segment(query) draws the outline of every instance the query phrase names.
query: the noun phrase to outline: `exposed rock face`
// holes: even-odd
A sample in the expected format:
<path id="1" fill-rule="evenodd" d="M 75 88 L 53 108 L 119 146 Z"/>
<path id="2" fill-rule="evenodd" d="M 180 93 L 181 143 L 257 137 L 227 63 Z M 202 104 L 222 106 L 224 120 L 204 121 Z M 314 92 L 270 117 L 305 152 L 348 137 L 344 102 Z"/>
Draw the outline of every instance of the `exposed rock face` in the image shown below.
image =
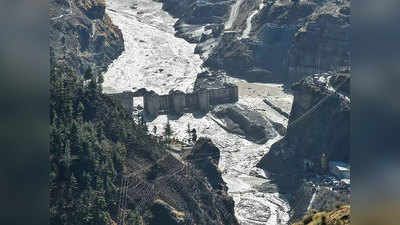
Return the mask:
<path id="1" fill-rule="evenodd" d="M 291 113 L 289 119 L 288 127 L 286 136 L 278 142 L 273 144 L 270 150 L 262 159 L 257 166 L 271 173 L 273 178 L 276 182 L 280 189 L 293 194 L 292 198 L 290 202 L 293 212 L 292 219 L 299 219 L 305 214 L 310 207 L 319 210 L 324 210 L 331 206 L 336 202 L 348 203 L 350 198 L 349 193 L 340 193 L 327 189 L 316 190 L 315 186 L 303 181 L 306 176 L 304 161 L 311 161 L 317 171 L 321 168 L 321 157 L 324 152 L 329 161 L 341 161 L 348 162 L 350 154 L 350 99 L 348 95 L 350 83 L 350 74 L 346 73 L 340 74 L 327 73 L 318 75 L 309 76 L 294 84 L 292 88 L 294 93 L 294 100 Z M 315 200 L 310 204 L 313 194 Z"/>
<path id="2" fill-rule="evenodd" d="M 249 110 L 244 106 L 234 105 L 229 104 L 225 105 L 218 106 L 213 110 L 213 114 L 219 118 L 224 120 L 225 124 L 225 128 L 230 132 L 235 133 L 246 136 L 246 138 L 257 143 L 266 143 L 270 139 L 276 137 L 277 134 L 272 123 L 257 112 Z"/>
<path id="3" fill-rule="evenodd" d="M 247 78 L 252 81 L 256 81 L 257 73 L 253 71 L 253 75 L 247 74 L 246 76 L 247 71 L 251 71 L 254 64 L 255 57 L 253 52 L 252 52 L 247 44 L 238 39 L 238 34 L 234 32 L 229 32 L 222 35 L 218 44 L 213 50 L 205 62 L 204 65 L 214 70 L 222 70 L 226 71 L 229 75 L 243 78 Z"/>
<path id="4" fill-rule="evenodd" d="M 220 150 L 214 145 L 210 139 L 206 138 L 200 138 L 196 143 L 192 150 L 185 158 L 194 165 L 196 169 L 200 170 L 202 172 L 214 189 L 218 189 L 220 190 L 227 191 L 226 185 L 222 178 L 221 173 L 218 168 L 218 164 L 220 157 Z"/>
<path id="5" fill-rule="evenodd" d="M 325 211 L 329 211 L 333 209 L 337 205 L 341 205 L 350 204 L 350 193 L 341 192 L 335 191 L 325 187 L 319 187 L 317 188 L 309 182 L 301 182 L 301 184 L 297 190 L 294 193 L 291 199 L 292 210 L 293 214 L 290 221 L 295 221 L 300 219 L 310 211 L 308 210 Z"/>
<path id="6" fill-rule="evenodd" d="M 179 18 L 181 22 L 188 24 L 196 24 L 200 25 L 207 24 L 220 24 L 224 22 L 228 17 L 230 8 L 231 0 L 156 0 L 163 3 L 163 9 L 167 11 L 172 15 Z"/>
<path id="7" fill-rule="evenodd" d="M 302 164 L 304 159 L 310 160 L 316 165 L 320 166 L 321 157 L 323 153 L 327 154 L 329 162 L 335 160 L 348 162 L 350 153 L 350 99 L 341 90 L 335 91 L 335 85 L 331 83 L 337 83 L 337 79 L 342 80 L 339 84 L 341 88 L 348 86 L 350 81 L 349 74 L 336 75 L 328 74 L 322 75 L 310 76 L 294 84 L 292 88 L 294 92 L 294 100 L 291 113 L 289 119 L 289 124 L 286 136 L 281 140 L 273 145 L 270 151 L 260 162 L 258 166 L 272 172 L 277 172 L 281 173 L 297 171 L 299 173 L 298 168 L 303 168 Z M 347 94 L 350 91 L 346 90 Z"/>
<path id="8" fill-rule="evenodd" d="M 83 74 L 90 65 L 94 71 L 101 72 L 105 70 L 109 64 L 121 54 L 124 49 L 124 45 L 122 33 L 116 26 L 112 24 L 111 20 L 105 12 L 105 4 L 104 0 L 52 0 L 49 6 L 50 28 L 50 45 L 51 53 L 54 57 L 57 63 L 72 67 L 79 74 Z"/>
<path id="9" fill-rule="evenodd" d="M 337 4 L 329 1 L 315 10 L 308 18 L 304 26 L 297 31 L 294 37 L 293 44 L 289 51 L 289 69 L 288 80 L 292 82 L 296 81 L 311 73 L 317 73 L 330 70 L 339 70 L 350 66 L 350 36 L 351 32 L 350 19 L 350 2 L 346 1 L 342 4 Z"/>
<path id="10" fill-rule="evenodd" d="M 260 1 L 256 0 L 242 1 L 209 1 L 187 0 L 183 1 L 169 0 L 163 0 L 165 9 L 179 19 L 176 25 L 177 35 L 197 44 L 196 53 L 200 54 L 205 61 L 204 65 L 210 68 L 215 73 L 220 70 L 227 72 L 230 76 L 240 77 L 249 81 L 293 83 L 312 73 L 319 73 L 349 67 L 350 63 L 350 1 L 316 0 L 310 0 L 294 2 L 287 0 L 278 0 Z M 231 8 L 235 3 L 239 4 L 234 18 L 231 18 Z M 228 19 L 231 25 L 228 30 L 226 26 Z"/>
<path id="11" fill-rule="evenodd" d="M 292 83 L 299 80 L 309 74 L 323 72 L 350 65 L 349 59 L 350 41 L 349 2 L 329 1 L 301 1 L 295 4 L 288 1 L 268 1 L 252 20 L 252 26 L 249 39 L 243 37 L 241 32 L 236 33 L 234 38 L 223 38 L 216 49 L 211 55 L 208 64 L 214 68 L 221 69 L 218 64 L 231 75 L 236 76 L 252 81 L 285 82 Z M 230 66 L 236 63 L 242 67 L 242 70 L 229 70 Z"/>

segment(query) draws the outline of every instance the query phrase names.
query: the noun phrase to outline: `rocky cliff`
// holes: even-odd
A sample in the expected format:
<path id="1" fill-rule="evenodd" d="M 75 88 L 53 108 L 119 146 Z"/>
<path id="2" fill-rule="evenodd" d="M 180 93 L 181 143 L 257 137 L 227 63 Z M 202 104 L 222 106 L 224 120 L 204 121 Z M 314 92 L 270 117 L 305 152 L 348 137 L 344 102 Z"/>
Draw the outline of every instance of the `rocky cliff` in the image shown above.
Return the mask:
<path id="1" fill-rule="evenodd" d="M 228 191 L 225 182 L 223 181 L 221 173 L 218 168 L 218 165 L 220 157 L 220 150 L 214 145 L 210 139 L 206 138 L 200 138 L 196 143 L 192 150 L 187 154 L 186 159 L 194 165 L 196 169 L 200 170 L 202 172 L 214 189 L 218 190 Z"/>
<path id="2" fill-rule="evenodd" d="M 350 98 L 347 96 L 350 79 L 349 73 L 339 74 L 327 74 L 309 76 L 294 84 L 292 87 L 294 95 L 294 100 L 289 120 L 286 137 L 274 144 L 258 165 L 263 168 L 272 172 L 277 172 L 281 173 L 297 171 L 303 167 L 303 160 L 311 160 L 315 165 L 320 165 L 321 157 L 323 153 L 327 154 L 329 161 L 336 160 L 348 162 L 350 154 L 350 144 L 349 140 L 350 134 Z"/>
<path id="3" fill-rule="evenodd" d="M 320 210 L 330 209 L 335 202 L 350 203 L 350 192 L 338 192 L 328 188 L 319 188 L 320 181 L 315 184 L 306 180 L 314 179 L 315 173 L 321 172 L 321 154 L 326 154 L 329 161 L 340 161 L 349 162 L 350 152 L 350 112 L 351 108 L 349 95 L 350 91 L 350 74 L 345 73 L 328 73 L 309 76 L 295 83 L 292 87 L 294 95 L 294 100 L 288 123 L 287 133 L 285 137 L 272 145 L 271 149 L 261 160 L 257 166 L 269 172 L 282 191 L 292 193 L 290 201 L 292 209 L 292 219 L 301 218 L 310 208 Z M 306 168 L 304 162 L 311 162 L 313 168 Z"/>
<path id="4" fill-rule="evenodd" d="M 294 83 L 310 73 L 325 72 L 334 69 L 350 66 L 350 25 L 349 18 L 350 14 L 349 1 L 300 1 L 296 3 L 288 1 L 264 1 L 260 7 L 260 9 L 246 26 L 242 26 L 242 30 L 230 35 L 234 37 L 228 38 L 223 38 L 206 63 L 213 68 L 226 70 L 230 75 L 244 78 L 250 81 L 260 81 Z M 235 66 L 231 71 L 231 65 L 241 65 L 239 71 Z M 247 35 L 243 28 L 248 28 L 252 25 Z"/>
<path id="5" fill-rule="evenodd" d="M 350 36 L 351 32 L 350 15 L 350 2 L 346 1 L 338 2 L 340 1 L 333 2 L 327 1 L 315 10 L 307 19 L 305 23 L 294 35 L 293 44 L 289 49 L 288 60 L 289 71 L 288 72 L 288 80 L 294 82 L 311 73 L 318 73 L 330 70 L 337 70 L 348 69 L 350 65 Z"/>
<path id="6" fill-rule="evenodd" d="M 162 0 L 165 9 L 179 19 L 176 25 L 177 35 L 182 37 L 189 41 L 197 43 L 196 53 L 200 54 L 205 61 L 204 65 L 211 69 L 215 73 L 220 70 L 225 71 L 228 75 L 243 78 L 249 81 L 278 82 L 293 83 L 312 73 L 320 73 L 335 69 L 347 68 L 350 64 L 350 0 L 341 1 L 327 0 L 306 0 L 297 2 L 286 0 L 270 0 L 228 1 L 224 0 L 216 1 L 207 0 L 203 1 L 195 0 L 178 1 L 174 0 Z"/>
<path id="7" fill-rule="evenodd" d="M 52 0 L 49 5 L 50 29 L 50 45 L 51 53 L 59 65 L 63 64 L 74 69 L 79 74 L 83 74 L 89 66 L 95 71 L 101 72 L 105 70 L 109 64 L 121 54 L 124 49 L 124 44 L 121 31 L 116 26 L 112 24 L 111 20 L 105 12 L 105 0 Z"/>

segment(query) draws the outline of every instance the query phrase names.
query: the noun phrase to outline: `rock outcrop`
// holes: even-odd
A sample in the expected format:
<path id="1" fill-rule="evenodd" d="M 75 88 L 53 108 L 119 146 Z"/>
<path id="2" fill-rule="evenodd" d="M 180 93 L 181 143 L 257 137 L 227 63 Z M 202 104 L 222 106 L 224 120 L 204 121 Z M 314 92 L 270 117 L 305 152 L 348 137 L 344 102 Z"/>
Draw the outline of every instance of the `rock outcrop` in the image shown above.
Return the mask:
<path id="1" fill-rule="evenodd" d="M 194 165 L 194 167 L 202 172 L 214 189 L 219 190 L 227 191 L 227 187 L 225 182 L 223 181 L 221 173 L 219 169 L 218 170 L 218 165 L 220 157 L 220 150 L 214 145 L 210 139 L 206 138 L 200 138 L 196 143 L 192 150 L 187 154 L 186 159 Z"/>
<path id="2" fill-rule="evenodd" d="M 265 143 L 269 140 L 277 136 L 273 124 L 259 113 L 248 109 L 242 105 L 237 105 L 228 104 L 215 107 L 212 113 L 217 117 L 223 120 L 225 124 L 224 128 L 230 132 L 235 133 L 246 136 L 246 138 L 257 143 Z"/>
<path id="3" fill-rule="evenodd" d="M 328 1 L 316 9 L 307 19 L 304 25 L 298 30 L 294 36 L 293 43 L 289 51 L 288 58 L 288 67 L 289 65 L 288 78 L 288 82 L 294 82 L 302 78 L 307 74 L 325 72 L 331 70 L 342 70 L 350 67 L 350 36 L 351 32 L 350 17 L 350 1 L 343 1 L 343 4 Z"/>
<path id="4" fill-rule="evenodd" d="M 280 188 L 280 189 L 293 194 L 290 204 L 293 209 L 292 219 L 297 219 L 304 215 L 308 208 L 313 194 L 315 199 L 311 207 L 320 210 L 324 210 L 331 206 L 338 199 L 345 203 L 349 202 L 349 194 L 341 194 L 328 189 L 315 190 L 315 186 L 310 185 L 302 180 L 307 177 L 307 171 L 304 162 L 311 162 L 314 171 L 321 171 L 321 155 L 326 153 L 328 161 L 341 161 L 348 162 L 350 155 L 350 112 L 351 108 L 349 95 L 350 79 L 350 74 L 346 73 L 326 73 L 324 74 L 308 76 L 293 85 L 294 100 L 289 119 L 286 136 L 279 141 L 273 144 L 270 150 L 261 160 L 257 166 L 269 172 Z"/>
<path id="5" fill-rule="evenodd" d="M 335 160 L 348 162 L 350 153 L 350 99 L 339 89 L 349 85 L 350 79 L 348 74 L 336 75 L 326 74 L 324 75 L 310 76 L 294 84 L 292 88 L 294 93 L 294 100 L 291 113 L 289 119 L 289 123 L 286 136 L 281 140 L 273 145 L 269 153 L 260 161 L 259 166 L 269 171 L 282 172 L 298 168 L 303 168 L 302 164 L 304 159 L 310 160 L 316 165 L 320 165 L 321 157 L 323 153 L 327 154 L 329 162 Z M 330 80 L 337 84 L 338 78 L 342 80 L 338 85 L 332 87 Z M 350 91 L 346 90 L 347 94 Z"/>
<path id="6" fill-rule="evenodd" d="M 77 74 L 83 74 L 89 66 L 96 72 L 101 72 L 106 70 L 108 65 L 121 54 L 124 49 L 124 43 L 121 31 L 113 24 L 110 18 L 105 12 L 105 0 L 52 0 L 49 5 L 50 29 L 50 49 L 52 56 L 58 64 L 74 68 Z"/>
<path id="7" fill-rule="evenodd" d="M 233 33 L 225 33 L 217 46 L 206 61 L 206 65 L 214 69 L 224 69 L 229 75 L 239 77 L 251 81 L 284 82 L 289 84 L 297 81 L 311 73 L 318 73 L 350 66 L 350 42 L 349 1 L 302 1 L 295 3 L 288 1 L 267 1 L 262 8 L 251 20 L 252 26 L 248 37 L 243 37 L 243 29 Z M 244 10 L 244 14 L 249 13 Z M 239 69 L 231 65 L 236 65 Z"/>
<path id="8" fill-rule="evenodd" d="M 260 1 L 256 0 L 242 1 L 211 1 L 187 0 L 183 1 L 169 0 L 162 0 L 165 9 L 179 19 L 176 25 L 177 35 L 197 44 L 196 53 L 200 54 L 205 61 L 204 65 L 211 69 L 214 74 L 221 70 L 232 76 L 243 78 L 249 81 L 293 83 L 312 73 L 320 73 L 350 67 L 350 0 L 338 1 L 328 0 L 324 1 L 316 0 L 308 0 L 295 2 L 279 0 Z M 238 4 L 236 13 L 230 13 L 235 4 Z M 230 28 L 226 27 L 227 23 L 231 24 Z"/>

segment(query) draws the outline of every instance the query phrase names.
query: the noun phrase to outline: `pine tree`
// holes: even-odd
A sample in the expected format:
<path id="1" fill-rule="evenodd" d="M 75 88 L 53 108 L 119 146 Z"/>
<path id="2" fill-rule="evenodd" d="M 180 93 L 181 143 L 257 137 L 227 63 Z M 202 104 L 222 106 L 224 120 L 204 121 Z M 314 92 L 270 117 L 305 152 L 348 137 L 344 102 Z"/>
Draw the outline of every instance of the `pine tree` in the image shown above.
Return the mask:
<path id="1" fill-rule="evenodd" d="M 191 131 L 190 126 L 190 124 L 188 122 L 187 129 L 188 136 L 190 136 Z"/>
<path id="2" fill-rule="evenodd" d="M 99 74 L 97 78 L 97 85 L 98 93 L 102 93 L 102 85 L 104 81 L 104 76 L 101 74 Z"/>
<path id="3" fill-rule="evenodd" d="M 81 122 L 83 121 L 83 116 L 85 109 L 84 105 L 81 103 L 83 102 L 79 102 L 76 112 L 76 116 L 78 121 Z"/>
<path id="4" fill-rule="evenodd" d="M 197 133 L 196 129 L 193 128 L 192 133 L 192 141 L 195 142 L 197 141 Z"/>
<path id="5" fill-rule="evenodd" d="M 78 192 L 79 194 L 79 185 L 77 179 L 74 174 L 73 172 L 70 179 L 70 186 L 72 190 L 73 196 L 75 196 Z"/>
<path id="6" fill-rule="evenodd" d="M 169 140 L 170 137 L 173 133 L 172 129 L 170 125 L 169 120 L 168 120 L 164 130 L 164 136 Z"/>
<path id="7" fill-rule="evenodd" d="M 328 161 L 327 157 L 325 153 L 323 153 L 321 157 L 321 168 L 324 173 L 327 169 L 327 161 Z"/>
<path id="8" fill-rule="evenodd" d="M 96 190 L 102 190 L 104 186 L 104 184 L 103 179 L 99 176 L 97 176 L 96 179 Z"/>
<path id="9" fill-rule="evenodd" d="M 71 165 L 71 151 L 70 144 L 69 140 L 68 140 L 65 146 L 64 160 L 66 168 L 69 170 Z"/>
<path id="10" fill-rule="evenodd" d="M 98 76 L 98 80 L 97 81 L 99 85 L 103 84 L 104 80 L 104 78 L 103 74 L 99 74 Z"/>
<path id="11" fill-rule="evenodd" d="M 91 67 L 89 66 L 85 72 L 84 77 L 85 80 L 91 80 L 93 77 L 93 75 Z"/>
<path id="12" fill-rule="evenodd" d="M 146 135 L 148 132 L 148 127 L 145 121 L 143 115 L 142 117 L 142 121 L 141 122 L 143 129 L 145 132 Z"/>

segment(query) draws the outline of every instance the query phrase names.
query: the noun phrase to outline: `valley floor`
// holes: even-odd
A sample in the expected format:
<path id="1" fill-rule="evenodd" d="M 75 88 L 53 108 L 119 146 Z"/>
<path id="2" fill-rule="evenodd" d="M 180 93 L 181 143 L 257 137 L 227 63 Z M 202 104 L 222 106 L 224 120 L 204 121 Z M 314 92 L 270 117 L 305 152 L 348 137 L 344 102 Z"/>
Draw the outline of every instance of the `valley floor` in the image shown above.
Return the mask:
<path id="1" fill-rule="evenodd" d="M 172 89 L 191 92 L 197 73 L 201 71 L 202 62 L 199 56 L 194 54 L 194 45 L 174 36 L 173 24 L 177 21 L 161 9 L 161 4 L 148 0 L 107 0 L 107 12 L 111 17 L 113 21 L 123 32 L 126 50 L 109 68 L 105 76 L 104 91 L 108 93 L 139 89 L 144 88 L 155 91 L 159 94 L 166 94 Z M 256 144 L 238 135 L 226 132 L 223 128 L 218 125 L 218 120 L 209 113 L 202 116 L 195 114 L 186 114 L 178 118 L 163 115 L 148 123 L 149 130 L 152 131 L 153 126 L 157 126 L 157 134 L 161 134 L 168 119 L 174 132 L 174 136 L 179 139 L 188 139 L 187 124 L 196 129 L 199 137 L 210 137 L 221 151 L 221 158 L 219 167 L 228 186 L 230 195 L 235 199 L 235 213 L 241 225 L 286 224 L 289 220 L 289 205 L 285 197 L 278 194 L 275 186 L 262 171 L 255 166 L 272 144 L 280 139 L 280 135 L 264 144 Z M 262 102 L 266 98 L 287 112 L 290 111 L 293 97 L 284 91 L 282 85 L 274 84 L 248 83 L 240 79 L 226 78 L 239 86 L 239 103 L 259 112 L 273 121 L 278 122 L 286 126 L 287 119 Z"/>

